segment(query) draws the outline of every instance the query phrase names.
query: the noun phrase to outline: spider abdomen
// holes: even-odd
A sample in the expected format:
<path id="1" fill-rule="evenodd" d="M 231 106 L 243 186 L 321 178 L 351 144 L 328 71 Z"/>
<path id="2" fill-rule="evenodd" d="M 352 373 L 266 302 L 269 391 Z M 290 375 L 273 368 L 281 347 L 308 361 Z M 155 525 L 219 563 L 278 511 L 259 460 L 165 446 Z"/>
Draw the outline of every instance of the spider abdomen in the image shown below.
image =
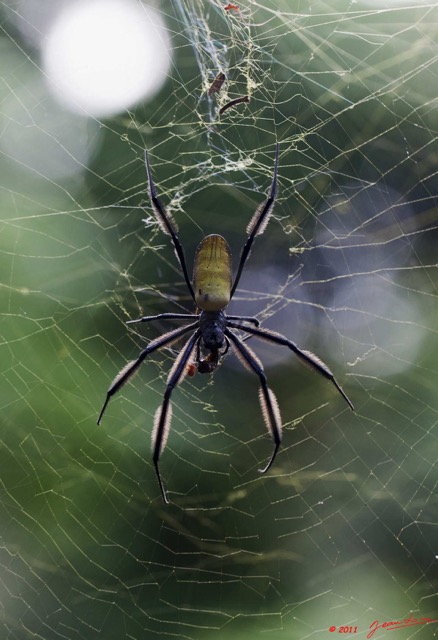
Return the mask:
<path id="1" fill-rule="evenodd" d="M 194 265 L 193 284 L 196 304 L 202 311 L 219 311 L 225 308 L 229 303 L 232 283 L 231 262 L 231 252 L 227 242 L 221 235 L 213 234 L 205 237 L 199 245 L 196 252 Z"/>

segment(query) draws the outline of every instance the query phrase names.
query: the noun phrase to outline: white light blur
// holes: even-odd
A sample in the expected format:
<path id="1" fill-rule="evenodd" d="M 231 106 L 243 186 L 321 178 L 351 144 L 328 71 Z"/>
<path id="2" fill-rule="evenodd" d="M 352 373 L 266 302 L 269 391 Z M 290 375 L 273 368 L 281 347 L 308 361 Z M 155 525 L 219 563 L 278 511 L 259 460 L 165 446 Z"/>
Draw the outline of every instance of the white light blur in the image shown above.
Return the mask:
<path id="1" fill-rule="evenodd" d="M 162 19 L 156 11 L 142 4 L 128 0 L 89 0 L 74 3 L 63 9 L 55 19 L 48 33 L 42 52 L 42 63 L 50 90 L 63 105 L 71 110 L 96 117 L 104 117 L 118 113 L 155 94 L 166 80 L 171 59 L 169 38 Z"/>

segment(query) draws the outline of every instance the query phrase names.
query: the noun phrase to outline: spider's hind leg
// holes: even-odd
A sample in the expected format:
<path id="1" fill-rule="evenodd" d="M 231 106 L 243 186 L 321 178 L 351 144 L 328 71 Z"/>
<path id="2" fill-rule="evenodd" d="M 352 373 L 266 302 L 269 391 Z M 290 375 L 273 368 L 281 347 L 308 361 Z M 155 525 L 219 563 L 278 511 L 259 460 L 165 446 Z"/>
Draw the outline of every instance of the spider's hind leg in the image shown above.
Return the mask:
<path id="1" fill-rule="evenodd" d="M 126 364 L 119 372 L 112 382 L 107 392 L 106 398 L 98 417 L 97 424 L 100 424 L 107 407 L 110 400 L 134 375 L 138 370 L 140 366 L 147 356 L 156 351 L 174 342 L 186 333 L 197 328 L 197 323 L 193 323 L 187 326 L 175 329 L 151 341 L 146 348 L 142 350 L 136 359 Z"/>
<path id="2" fill-rule="evenodd" d="M 172 415 L 172 406 L 170 401 L 171 395 L 174 389 L 187 373 L 187 367 L 196 344 L 199 339 L 200 333 L 198 328 L 181 350 L 169 374 L 162 404 L 156 411 L 152 433 L 153 462 L 163 500 L 167 505 L 169 502 L 164 487 L 159 468 L 159 460 L 167 441 Z"/>
<path id="3" fill-rule="evenodd" d="M 267 379 L 262 365 L 260 361 L 253 351 L 240 339 L 226 328 L 225 335 L 233 344 L 237 354 L 245 365 L 247 365 L 256 373 L 259 378 L 260 382 L 259 398 L 263 417 L 266 425 L 273 438 L 274 444 L 273 452 L 267 465 L 258 471 L 265 474 L 272 465 L 275 459 L 281 443 L 282 437 L 282 429 L 281 418 L 277 400 L 274 394 L 267 384 Z"/>
<path id="4" fill-rule="evenodd" d="M 285 346 L 292 350 L 302 363 L 306 365 L 330 381 L 349 406 L 352 411 L 354 411 L 354 406 L 349 398 L 340 386 L 330 368 L 319 358 L 311 352 L 300 348 L 294 343 L 282 335 L 276 332 L 262 328 L 247 327 L 236 322 L 229 322 L 227 326 L 244 331 L 259 338 L 278 345 Z"/>

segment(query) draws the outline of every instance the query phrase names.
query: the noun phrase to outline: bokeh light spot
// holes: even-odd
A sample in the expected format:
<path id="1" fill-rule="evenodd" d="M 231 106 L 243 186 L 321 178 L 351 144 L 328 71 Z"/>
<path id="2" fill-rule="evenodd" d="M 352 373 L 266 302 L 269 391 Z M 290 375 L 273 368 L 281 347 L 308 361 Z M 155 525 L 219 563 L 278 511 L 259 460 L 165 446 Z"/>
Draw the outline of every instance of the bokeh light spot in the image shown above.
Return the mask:
<path id="1" fill-rule="evenodd" d="M 94 0 L 76 3 L 60 13 L 49 32 L 43 54 L 43 66 L 50 88 L 58 99 L 71 110 L 98 117 L 115 114 L 156 93 L 165 81 L 170 67 L 170 47 L 168 35 L 160 15 L 154 10 L 142 4 L 133 3 L 129 0 Z"/>

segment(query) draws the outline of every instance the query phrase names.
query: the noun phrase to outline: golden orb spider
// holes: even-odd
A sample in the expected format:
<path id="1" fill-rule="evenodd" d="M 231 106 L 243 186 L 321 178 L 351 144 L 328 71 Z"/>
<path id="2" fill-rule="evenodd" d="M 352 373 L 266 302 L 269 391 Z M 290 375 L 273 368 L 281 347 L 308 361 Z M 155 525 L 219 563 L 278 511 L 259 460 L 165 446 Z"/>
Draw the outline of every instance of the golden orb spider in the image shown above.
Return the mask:
<path id="1" fill-rule="evenodd" d="M 265 202 L 258 207 L 247 227 L 248 237 L 241 253 L 236 275 L 233 282 L 230 247 L 221 235 L 208 235 L 201 241 L 196 251 L 194 265 L 193 284 L 189 277 L 183 250 L 177 234 L 178 228 L 174 219 L 164 208 L 157 196 L 147 152 L 145 158 L 151 204 L 161 230 L 170 236 L 189 292 L 197 308 L 195 314 L 183 313 L 163 313 L 128 321 L 129 324 L 159 320 L 196 320 L 186 326 L 174 329 L 150 342 L 137 358 L 123 367 L 111 384 L 97 422 L 100 423 L 109 401 L 130 379 L 148 355 L 179 340 L 187 332 L 193 333 L 178 355 L 168 376 L 162 405 L 156 411 L 152 433 L 153 463 L 164 503 L 169 503 L 159 469 L 159 461 L 167 440 L 172 415 L 171 396 L 174 389 L 187 374 L 193 375 L 193 364 L 199 373 L 213 373 L 231 345 L 242 362 L 255 372 L 260 381 L 259 397 L 264 420 L 274 442 L 274 450 L 266 466 L 258 471 L 265 473 L 273 463 L 281 443 L 281 417 L 276 397 L 267 384 L 267 380 L 262 364 L 250 347 L 234 333 L 236 329 L 274 344 L 285 346 L 292 350 L 301 361 L 332 382 L 353 411 L 353 405 L 336 380 L 330 369 L 313 353 L 301 349 L 281 334 L 260 327 L 256 317 L 226 316 L 225 310 L 234 294 L 255 238 L 264 232 L 276 199 L 279 147 L 277 143 L 273 176 L 269 194 Z"/>

